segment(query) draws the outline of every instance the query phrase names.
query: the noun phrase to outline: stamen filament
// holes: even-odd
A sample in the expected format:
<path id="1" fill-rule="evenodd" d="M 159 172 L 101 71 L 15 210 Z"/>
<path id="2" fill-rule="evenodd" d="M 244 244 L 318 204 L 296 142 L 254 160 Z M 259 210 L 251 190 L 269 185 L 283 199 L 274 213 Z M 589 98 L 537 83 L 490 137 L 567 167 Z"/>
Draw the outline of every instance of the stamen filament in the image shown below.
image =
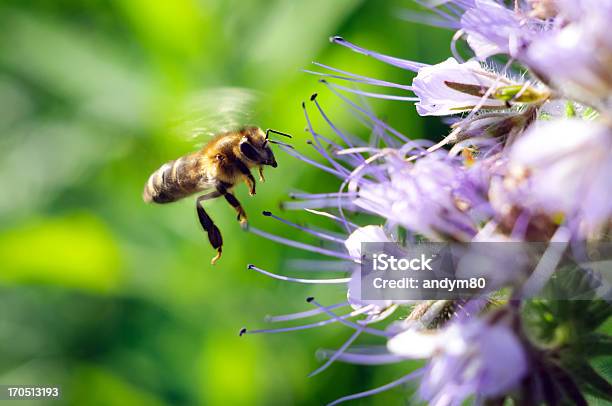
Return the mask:
<path id="1" fill-rule="evenodd" d="M 295 278 L 276 274 L 269 271 L 264 270 L 252 264 L 250 264 L 246 267 L 250 270 L 254 270 L 267 276 L 277 279 L 290 282 L 302 283 L 307 284 L 344 284 L 349 282 L 351 278 L 343 278 L 321 279 L 315 279 Z"/>
<path id="2" fill-rule="evenodd" d="M 268 211 L 264 211 L 263 214 L 264 216 L 271 217 L 285 224 L 303 231 L 309 234 L 313 235 L 322 239 L 339 243 L 344 245 L 345 240 L 328 234 L 316 231 L 289 221 L 277 216 L 272 213 Z"/>
<path id="3" fill-rule="evenodd" d="M 306 301 L 313 304 L 319 308 L 324 309 L 325 313 L 326 313 L 331 317 L 338 320 L 341 323 L 347 326 L 356 330 L 361 330 L 370 334 L 382 337 L 391 337 L 391 335 L 381 330 L 365 327 L 361 325 L 342 319 L 341 321 L 338 316 L 333 312 L 320 304 L 310 296 Z M 375 306 L 371 304 L 364 307 L 365 308 L 373 309 Z"/>
<path id="4" fill-rule="evenodd" d="M 273 316 L 266 316 L 265 321 L 270 322 L 281 322 L 295 320 L 309 317 L 323 313 L 324 311 L 318 308 L 309 310 L 295 313 L 283 315 Z M 350 303 L 344 302 L 328 306 L 329 309 L 334 309 L 346 306 Z"/>
<path id="5" fill-rule="evenodd" d="M 422 368 L 413 372 L 398 379 L 380 387 L 340 398 L 328 404 L 327 406 L 332 406 L 351 400 L 357 399 L 374 395 L 385 391 L 403 384 L 410 381 L 423 375 L 424 371 Z"/>
<path id="6" fill-rule="evenodd" d="M 354 332 L 344 344 L 321 366 L 314 371 L 309 374 L 308 377 L 312 377 L 322 372 L 330 366 L 337 358 L 343 354 L 345 350 L 349 348 L 349 347 L 358 337 L 362 332 L 363 328 Z"/>

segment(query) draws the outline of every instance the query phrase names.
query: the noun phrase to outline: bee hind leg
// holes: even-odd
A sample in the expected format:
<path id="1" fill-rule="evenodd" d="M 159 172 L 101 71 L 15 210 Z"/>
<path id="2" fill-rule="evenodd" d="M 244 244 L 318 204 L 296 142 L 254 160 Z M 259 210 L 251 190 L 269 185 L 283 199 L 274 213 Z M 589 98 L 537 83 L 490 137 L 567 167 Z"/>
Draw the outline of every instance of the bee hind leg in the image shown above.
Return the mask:
<path id="1" fill-rule="evenodd" d="M 234 195 L 228 192 L 224 196 L 225 198 L 236 211 L 237 213 L 237 219 L 240 223 L 241 227 L 244 229 L 248 229 L 248 224 L 246 212 L 245 212 L 240 203 Z"/>
<path id="2" fill-rule="evenodd" d="M 203 228 L 207 233 L 211 246 L 217 250 L 217 254 L 211 259 L 211 264 L 214 265 L 221 256 L 222 252 L 222 246 L 223 242 L 221 233 L 218 227 L 217 227 L 201 205 L 201 201 L 217 197 L 221 195 L 216 191 L 199 197 L 197 198 L 196 207 L 199 220 Z"/>
<path id="3" fill-rule="evenodd" d="M 224 196 L 227 202 L 236 210 L 237 214 L 237 219 L 240 223 L 241 227 L 244 229 L 248 229 L 248 224 L 247 217 L 246 213 L 238 200 L 232 193 L 228 191 L 226 186 L 220 183 L 217 187 L 217 191 Z"/>

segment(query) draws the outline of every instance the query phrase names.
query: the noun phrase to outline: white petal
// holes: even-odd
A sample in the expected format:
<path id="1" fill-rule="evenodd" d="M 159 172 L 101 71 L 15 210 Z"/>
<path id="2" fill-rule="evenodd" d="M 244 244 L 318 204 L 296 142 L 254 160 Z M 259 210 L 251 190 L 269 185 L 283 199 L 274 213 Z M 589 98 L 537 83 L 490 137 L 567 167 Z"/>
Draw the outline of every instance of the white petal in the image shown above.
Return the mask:
<path id="1" fill-rule="evenodd" d="M 552 214 L 559 212 L 569 215 L 579 215 L 586 221 L 589 229 L 597 226 L 597 223 L 605 222 L 612 214 L 612 178 L 609 171 L 612 166 L 612 132 L 606 127 L 594 122 L 574 119 L 543 122 L 527 131 L 514 145 L 510 154 L 511 164 L 528 168 L 530 172 L 529 183 L 531 201 L 525 203 L 536 205 Z"/>
<path id="2" fill-rule="evenodd" d="M 493 75 L 482 68 L 478 62 L 472 61 L 460 64 L 452 57 L 441 63 L 421 68 L 413 81 L 413 91 L 420 101 L 416 104 L 417 112 L 421 115 L 449 115 L 469 111 L 481 101 L 481 97 L 462 92 L 449 87 L 446 82 L 452 82 L 460 84 L 481 86 L 487 89 L 495 84 L 495 79 Z M 489 99 L 485 101 L 485 106 L 504 106 L 503 102 L 499 100 Z"/>
<path id="3" fill-rule="evenodd" d="M 361 255 L 361 244 L 368 242 L 391 242 L 381 226 L 368 225 L 357 229 L 346 239 L 345 246 L 351 256 L 356 259 L 360 259 Z"/>
<path id="4" fill-rule="evenodd" d="M 425 333 L 413 330 L 408 330 L 395 336 L 388 341 L 387 346 L 389 350 L 393 353 L 413 359 L 428 358 L 434 355 L 442 343 L 440 339 L 440 333 L 437 332 Z"/>

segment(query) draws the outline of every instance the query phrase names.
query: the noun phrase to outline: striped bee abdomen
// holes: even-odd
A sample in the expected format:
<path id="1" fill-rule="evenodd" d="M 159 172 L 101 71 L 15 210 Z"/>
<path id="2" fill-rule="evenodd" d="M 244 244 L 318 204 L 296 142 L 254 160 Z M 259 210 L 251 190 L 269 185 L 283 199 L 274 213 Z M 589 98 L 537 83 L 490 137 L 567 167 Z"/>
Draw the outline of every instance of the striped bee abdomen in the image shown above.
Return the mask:
<path id="1" fill-rule="evenodd" d="M 168 203 L 176 201 L 188 196 L 201 190 L 202 180 L 203 175 L 200 171 L 201 166 L 197 157 L 187 156 L 164 164 L 150 176 L 145 186 L 143 194 L 143 199 L 145 202 Z"/>

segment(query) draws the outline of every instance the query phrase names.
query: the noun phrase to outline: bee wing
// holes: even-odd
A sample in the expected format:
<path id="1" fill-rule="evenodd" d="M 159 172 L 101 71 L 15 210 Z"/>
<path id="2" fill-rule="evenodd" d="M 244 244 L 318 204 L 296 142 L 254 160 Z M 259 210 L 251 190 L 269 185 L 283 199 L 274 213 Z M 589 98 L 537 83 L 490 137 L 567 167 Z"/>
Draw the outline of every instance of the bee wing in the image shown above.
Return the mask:
<path id="1" fill-rule="evenodd" d="M 184 106 L 180 108 L 176 119 L 170 126 L 173 133 L 181 138 L 197 144 L 204 144 L 213 136 L 220 133 L 236 130 L 247 125 L 253 124 L 256 103 L 260 99 L 260 95 L 254 90 L 236 87 L 213 88 L 194 94 L 187 98 Z"/>

